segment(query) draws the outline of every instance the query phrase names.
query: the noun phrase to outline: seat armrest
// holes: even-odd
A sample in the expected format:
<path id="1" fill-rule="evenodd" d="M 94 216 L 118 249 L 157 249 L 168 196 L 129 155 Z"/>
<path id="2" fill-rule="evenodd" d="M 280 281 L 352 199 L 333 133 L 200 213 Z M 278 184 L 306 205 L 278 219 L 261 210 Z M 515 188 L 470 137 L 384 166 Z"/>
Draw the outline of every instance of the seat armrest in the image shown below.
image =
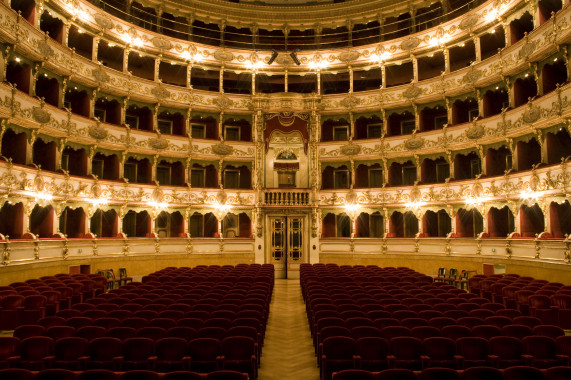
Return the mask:
<path id="1" fill-rule="evenodd" d="M 124 356 L 118 356 L 113 358 L 113 364 L 116 372 L 122 369 L 123 362 L 124 360 Z"/>
<path id="2" fill-rule="evenodd" d="M 86 364 L 89 359 L 89 356 L 82 356 L 76 359 L 79 363 L 80 367 L 82 371 L 86 369 Z"/>
<path id="3" fill-rule="evenodd" d="M 464 369 L 464 362 L 465 358 L 461 355 L 454 355 L 454 360 L 455 358 L 456 364 L 458 369 Z"/>
<path id="4" fill-rule="evenodd" d="M 396 359 L 397 358 L 393 355 L 387 355 L 387 360 L 388 368 L 394 368 Z"/>
<path id="5" fill-rule="evenodd" d="M 49 356 L 47 356 L 42 359 L 46 368 L 52 368 L 53 362 L 55 360 L 55 356 L 51 355 Z"/>
<path id="6" fill-rule="evenodd" d="M 524 354 L 521 355 L 521 356 L 524 360 L 526 364 L 524 364 L 530 366 L 534 358 L 532 355 Z"/>
<path id="7" fill-rule="evenodd" d="M 353 367 L 356 368 L 360 368 L 361 366 L 361 356 L 359 355 L 353 355 Z"/>
<path id="8" fill-rule="evenodd" d="M 223 365 L 225 360 L 225 356 L 223 355 L 219 355 L 221 356 L 217 356 L 216 361 L 217 370 L 218 369 L 223 369 Z"/>
<path id="9" fill-rule="evenodd" d="M 495 367 L 497 368 L 498 366 L 499 356 L 495 355 L 488 355 L 488 359 L 490 362 L 491 366 Z"/>
<path id="10" fill-rule="evenodd" d="M 569 366 L 571 365 L 571 361 L 569 356 L 565 355 L 557 354 L 555 356 L 557 360 L 561 362 L 563 366 Z"/>
<path id="11" fill-rule="evenodd" d="M 422 368 L 428 368 L 430 366 L 430 362 L 431 360 L 429 356 L 425 355 L 422 355 L 420 356 Z"/>
<path id="12" fill-rule="evenodd" d="M 7 359 L 11 368 L 17 367 L 21 360 L 21 356 L 12 356 L 14 357 L 10 357 Z"/>

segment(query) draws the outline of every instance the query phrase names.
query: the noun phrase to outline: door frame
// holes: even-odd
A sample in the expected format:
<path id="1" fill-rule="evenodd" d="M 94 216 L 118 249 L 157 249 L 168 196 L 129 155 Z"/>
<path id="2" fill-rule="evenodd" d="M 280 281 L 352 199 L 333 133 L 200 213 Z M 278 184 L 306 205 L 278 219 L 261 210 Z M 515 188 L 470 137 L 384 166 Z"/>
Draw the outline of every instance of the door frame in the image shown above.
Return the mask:
<path id="1" fill-rule="evenodd" d="M 264 220 L 265 231 L 267 231 L 264 238 L 266 247 L 264 255 L 265 263 L 273 263 L 271 257 L 271 233 L 272 231 L 271 218 L 282 217 L 286 218 L 286 232 L 285 236 L 286 242 L 289 242 L 289 227 L 288 218 L 297 217 L 301 218 L 303 223 L 302 234 L 302 256 L 300 261 L 293 265 L 288 259 L 289 249 L 286 249 L 286 279 L 300 279 L 299 268 L 301 263 L 309 263 L 310 243 L 310 213 L 299 210 L 285 210 L 281 209 L 278 211 L 266 211 L 263 216 Z M 280 273 L 276 272 L 276 278 L 282 278 Z"/>

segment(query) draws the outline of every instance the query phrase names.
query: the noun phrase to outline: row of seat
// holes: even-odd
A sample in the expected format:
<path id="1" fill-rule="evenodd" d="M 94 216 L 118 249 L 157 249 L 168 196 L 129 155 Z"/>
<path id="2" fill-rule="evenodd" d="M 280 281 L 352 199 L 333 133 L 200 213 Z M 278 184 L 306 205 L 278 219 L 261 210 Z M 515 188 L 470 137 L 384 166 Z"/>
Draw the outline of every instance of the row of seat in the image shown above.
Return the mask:
<path id="1" fill-rule="evenodd" d="M 537 336 L 524 337 L 523 342 L 516 338 L 500 336 L 492 338 L 488 341 L 482 338 L 470 337 L 460 338 L 455 341 L 449 338 L 433 337 L 422 340 L 410 337 L 396 337 L 389 340 L 378 337 L 367 337 L 356 339 L 343 336 L 326 337 L 320 347 L 320 365 L 322 378 L 329 379 L 332 373 L 340 370 L 357 368 L 372 371 L 378 371 L 389 368 L 404 368 L 412 370 L 419 370 L 432 367 L 443 367 L 455 369 L 464 369 L 477 366 L 488 366 L 498 368 L 506 368 L 519 365 L 527 365 L 542 369 L 564 365 L 571 365 L 571 339 L 560 339 L 556 341 L 549 337 Z"/>
<path id="2" fill-rule="evenodd" d="M 0 287 L 0 330 L 11 330 L 20 325 L 30 323 L 47 315 L 54 315 L 60 310 L 68 309 L 73 305 L 87 300 L 105 292 L 107 281 L 103 276 L 79 274 L 75 275 L 63 274 L 58 274 L 54 276 L 45 276 L 39 279 L 30 279 L 25 282 L 16 282 L 9 285 Z"/>
<path id="3" fill-rule="evenodd" d="M 142 369 L 160 372 L 169 372 L 183 370 L 189 370 L 206 373 L 221 369 L 237 370 L 249 374 L 251 379 L 256 379 L 258 364 L 258 345 L 253 338 L 241 336 L 231 336 L 220 340 L 212 338 L 196 338 L 189 341 L 176 337 L 163 338 L 156 341 L 148 338 L 138 337 L 122 340 L 108 337 L 96 338 L 90 341 L 77 337 L 60 338 L 56 341 L 48 337 L 38 336 L 19 340 L 13 337 L 3 337 L 2 352 L 6 356 L 0 362 L 0 368 L 20 368 L 35 371 L 51 368 L 59 368 L 77 371 L 89 369 L 104 369 L 116 371 L 126 371 Z"/>
<path id="4" fill-rule="evenodd" d="M 566 286 L 560 283 L 555 283 L 530 277 L 523 277 L 513 274 L 488 276 L 477 275 L 469 279 L 471 291 L 492 302 L 504 304 L 506 308 L 521 310 L 523 315 L 537 316 L 546 324 L 555 324 L 565 329 L 571 329 L 571 286 Z"/>
<path id="5" fill-rule="evenodd" d="M 159 373 L 147 370 L 137 370 L 126 372 L 117 372 L 106 370 L 100 370 L 72 371 L 64 369 L 50 369 L 34 372 L 23 369 L 4 369 L 0 371 L 0 379 L 15 380 L 248 380 L 248 374 L 229 370 L 219 370 L 205 374 L 189 371 L 179 371 L 167 373 Z"/>
<path id="6" fill-rule="evenodd" d="M 137 329 L 132 327 L 124 326 L 111 327 L 107 329 L 105 327 L 88 325 L 76 329 L 70 326 L 53 326 L 46 328 L 40 325 L 24 325 L 17 328 L 14 332 L 13 336 L 21 340 L 27 338 L 35 336 L 46 336 L 55 340 L 68 337 L 78 337 L 83 338 L 89 341 L 101 337 L 111 337 L 123 340 L 134 337 L 145 337 L 155 341 L 162 338 L 169 337 L 178 337 L 183 338 L 187 341 L 198 337 L 222 339 L 228 336 L 249 336 L 261 344 L 263 338 L 259 321 L 252 319 L 236 320 L 233 326 L 227 329 L 219 327 L 203 327 L 198 329 L 186 326 L 176 326 L 166 329 L 161 327 L 151 326 L 141 327 Z"/>
<path id="7" fill-rule="evenodd" d="M 505 369 L 498 369 L 490 367 L 475 367 L 464 370 L 456 370 L 445 368 L 428 368 L 421 371 L 413 371 L 406 369 L 389 369 L 377 372 L 371 372 L 357 369 L 340 371 L 333 375 L 333 380 L 567 380 L 571 378 L 571 367 L 567 366 L 562 366 L 541 370 L 536 368 L 525 366 L 516 366 Z"/>
<path id="8" fill-rule="evenodd" d="M 328 282 L 332 275 L 342 276 L 355 271 L 355 267 L 322 265 L 303 265 L 301 269 L 301 280 L 308 317 L 323 380 L 329 380 L 337 362 L 354 367 L 363 365 L 348 352 L 359 340 L 384 341 L 389 349 L 384 355 L 378 352 L 374 360 L 384 362 L 385 368 L 392 366 L 419 369 L 428 362 L 422 360 L 421 356 L 428 356 L 422 342 L 427 339 L 440 340 L 440 355 L 448 356 L 450 366 L 458 368 L 453 355 L 463 356 L 456 351 L 457 342 L 473 339 L 485 348 L 477 354 L 483 357 L 478 365 L 492 365 L 503 367 L 510 365 L 535 363 L 539 366 L 569 363 L 568 339 L 558 347 L 554 339 L 563 336 L 564 332 L 560 327 L 550 324 L 542 325 L 542 320 L 536 317 L 527 316 L 520 310 L 473 293 L 468 293 L 447 283 L 425 283 L 420 275 L 417 282 L 410 280 L 415 272 L 405 268 L 383 268 L 386 273 L 400 273 L 402 278 L 393 282 L 375 284 L 368 280 L 337 282 Z M 538 340 L 537 357 L 533 356 L 530 348 L 523 343 L 523 338 L 527 341 Z M 393 348 L 393 341 L 406 341 L 401 350 Z M 349 355 L 339 362 L 335 357 L 341 352 Z M 555 355 L 566 355 L 566 359 L 555 360 Z M 330 342 L 327 349 L 325 341 Z"/>

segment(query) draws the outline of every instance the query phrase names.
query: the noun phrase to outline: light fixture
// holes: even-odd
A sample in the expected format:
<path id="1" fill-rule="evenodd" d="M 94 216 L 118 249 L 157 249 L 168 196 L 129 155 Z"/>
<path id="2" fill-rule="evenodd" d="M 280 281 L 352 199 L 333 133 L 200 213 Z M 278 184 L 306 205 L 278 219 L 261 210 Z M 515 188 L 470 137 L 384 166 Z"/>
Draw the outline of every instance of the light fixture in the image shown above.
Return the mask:
<path id="1" fill-rule="evenodd" d="M 272 54 L 268 62 L 268 65 L 271 65 L 275 60 L 278 56 L 278 52 L 276 50 L 272 50 Z"/>
<path id="2" fill-rule="evenodd" d="M 290 53 L 290 56 L 296 65 L 301 65 L 301 63 L 297 56 L 297 51 L 299 51 L 299 49 L 296 49 Z"/>

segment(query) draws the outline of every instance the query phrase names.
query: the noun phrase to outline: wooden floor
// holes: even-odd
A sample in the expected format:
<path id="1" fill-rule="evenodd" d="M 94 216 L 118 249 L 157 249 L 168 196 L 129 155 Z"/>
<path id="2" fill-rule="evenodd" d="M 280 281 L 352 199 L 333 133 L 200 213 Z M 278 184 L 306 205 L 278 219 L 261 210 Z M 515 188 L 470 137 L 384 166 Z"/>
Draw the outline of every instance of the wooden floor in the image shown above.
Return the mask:
<path id="1" fill-rule="evenodd" d="M 319 380 L 319 372 L 313 346 L 305 309 L 305 305 L 302 298 L 299 280 L 276 279 L 275 284 L 262 354 L 259 375 L 259 380 L 301 380 Z"/>

